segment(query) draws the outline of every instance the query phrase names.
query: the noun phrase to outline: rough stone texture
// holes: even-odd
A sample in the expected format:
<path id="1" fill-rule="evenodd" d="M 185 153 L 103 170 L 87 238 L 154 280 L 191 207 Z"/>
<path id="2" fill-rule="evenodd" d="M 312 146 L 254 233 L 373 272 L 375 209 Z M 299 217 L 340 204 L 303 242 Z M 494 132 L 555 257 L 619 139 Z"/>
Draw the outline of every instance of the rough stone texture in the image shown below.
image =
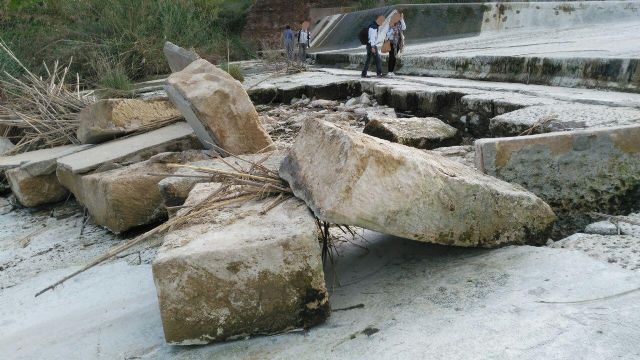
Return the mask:
<path id="1" fill-rule="evenodd" d="M 291 186 L 296 196 L 304 200 L 319 219 L 332 223 L 353 225 L 415 240 L 449 245 L 493 247 L 513 243 L 544 243 L 555 217 L 548 205 L 534 195 L 521 188 L 482 174 L 459 163 L 440 156 L 339 128 L 324 121 L 307 120 L 289 154 L 282 163 L 279 173 Z"/>
<path id="2" fill-rule="evenodd" d="M 471 168 L 475 168 L 475 148 L 470 145 L 462 145 L 460 146 L 456 146 L 446 147 L 430 150 L 432 152 L 439 155 L 461 163 Z"/>
<path id="3" fill-rule="evenodd" d="M 21 204 L 26 207 L 34 207 L 46 204 L 56 203 L 65 199 L 69 193 L 60 183 L 57 178 L 55 172 L 44 175 L 39 175 L 33 176 L 28 172 L 18 167 L 13 169 L 7 170 L 5 174 L 14 195 Z"/>
<path id="4" fill-rule="evenodd" d="M 517 136 L 537 124 L 534 134 L 566 130 L 640 124 L 640 109 L 611 107 L 607 106 L 578 104 L 557 104 L 551 105 L 532 106 L 497 116 L 490 120 L 490 132 L 495 136 Z"/>
<path id="5" fill-rule="evenodd" d="M 554 243 L 549 246 L 553 248 L 561 248 L 581 251 L 592 257 L 605 262 L 617 265 L 630 270 L 640 270 L 640 237 L 636 235 L 605 235 L 577 233 Z"/>
<path id="6" fill-rule="evenodd" d="M 228 74 L 205 60 L 200 59 L 194 62 L 183 70 L 177 73 L 173 73 L 168 79 L 166 89 L 170 99 L 178 107 L 205 147 L 210 148 L 212 143 L 236 155 L 255 153 L 268 148 L 274 144 L 262 126 L 259 120 L 258 114 L 242 85 Z"/>
<path id="7" fill-rule="evenodd" d="M 458 145 L 461 139 L 456 136 L 458 132 L 455 128 L 447 124 L 436 118 L 376 118 L 369 121 L 364 129 L 364 133 L 373 136 L 389 141 L 421 149 L 432 149 L 440 147 Z"/>
<path id="8" fill-rule="evenodd" d="M 618 235 L 620 232 L 617 225 L 607 221 L 600 221 L 587 225 L 584 230 L 584 233 L 588 234 L 605 235 Z"/>
<path id="9" fill-rule="evenodd" d="M 80 124 L 77 132 L 78 138 L 83 144 L 95 144 L 114 139 L 132 133 L 155 127 L 168 125 L 181 119 L 182 115 L 169 100 L 155 100 L 145 101 L 134 99 L 103 99 L 87 107 L 80 112 L 79 118 Z"/>
<path id="10" fill-rule="evenodd" d="M 14 147 L 13 143 L 8 139 L 3 137 L 0 137 L 0 155 L 1 155 L 13 149 Z"/>
<path id="11" fill-rule="evenodd" d="M 72 192 L 77 200 L 84 205 L 95 223 L 104 227 L 117 234 L 138 226 L 152 223 L 161 220 L 167 216 L 158 187 L 158 182 L 165 177 L 150 174 L 169 174 L 175 170 L 166 166 L 171 163 L 181 163 L 209 158 L 208 154 L 200 151 L 191 151 L 182 153 L 164 153 L 153 156 L 149 160 L 111 170 L 84 175 L 73 174 L 61 178 L 61 182 Z"/>
<path id="12" fill-rule="evenodd" d="M 67 145 L 48 149 L 39 150 L 10 156 L 0 157 L 0 173 L 3 169 L 11 190 L 22 205 L 26 207 L 34 207 L 47 204 L 55 203 L 65 199 L 69 192 L 59 183 L 55 173 L 58 158 L 65 155 L 74 153 L 91 147 L 87 145 Z"/>
<path id="13" fill-rule="evenodd" d="M 585 130 L 519 137 L 491 139 L 483 139 L 476 141 L 476 163 L 479 170 L 509 182 L 517 183 L 539 196 L 549 204 L 557 213 L 562 214 L 559 225 L 568 227 L 561 230 L 561 234 L 583 229 L 590 221 L 584 214 L 593 211 L 616 214 L 627 213 L 637 207 L 640 199 L 640 126 L 624 126 L 605 129 Z"/>
<path id="14" fill-rule="evenodd" d="M 164 43 L 163 52 L 166 58 L 170 68 L 172 72 L 177 72 L 181 71 L 194 61 L 200 59 L 200 56 L 194 51 L 185 49 L 168 41 Z"/>
<path id="15" fill-rule="evenodd" d="M 106 164 L 115 163 L 123 164 L 143 161 L 156 154 L 163 152 L 176 152 L 193 149 L 198 149 L 202 147 L 194 136 L 192 128 L 186 123 L 180 122 L 162 128 L 138 135 L 101 144 L 83 151 L 59 158 L 57 172 L 68 172 L 76 174 L 86 173 L 96 169 Z"/>
<path id="16" fill-rule="evenodd" d="M 208 175 L 193 169 L 185 168 L 178 168 L 174 174 L 181 176 L 163 178 L 158 184 L 159 189 L 164 201 L 165 206 L 170 207 L 183 205 L 193 187 L 198 183 L 209 182 L 211 178 L 206 178 L 188 177 L 198 175 Z M 228 171 L 237 171 L 234 169 L 250 170 L 251 164 L 232 157 L 228 157 L 223 160 L 219 159 L 214 159 L 191 162 L 189 165 L 200 167 L 205 167 Z M 262 154 L 244 155 L 238 156 L 242 159 L 258 163 L 277 173 L 279 167 L 284 157 L 284 153 L 275 151 Z"/>
<path id="17" fill-rule="evenodd" d="M 202 219 L 167 234 L 153 266 L 153 270 L 166 342 L 173 344 L 188 345 L 236 339 L 252 335 L 272 334 L 296 328 L 312 326 L 325 320 L 329 313 L 328 294 L 326 290 L 318 240 L 318 228 L 312 214 L 302 202 L 291 198 L 264 215 L 259 214 L 270 201 L 251 202 L 235 207 L 213 212 Z M 201 193 L 210 193 L 218 184 L 197 184 L 192 191 L 193 196 L 205 197 Z"/>

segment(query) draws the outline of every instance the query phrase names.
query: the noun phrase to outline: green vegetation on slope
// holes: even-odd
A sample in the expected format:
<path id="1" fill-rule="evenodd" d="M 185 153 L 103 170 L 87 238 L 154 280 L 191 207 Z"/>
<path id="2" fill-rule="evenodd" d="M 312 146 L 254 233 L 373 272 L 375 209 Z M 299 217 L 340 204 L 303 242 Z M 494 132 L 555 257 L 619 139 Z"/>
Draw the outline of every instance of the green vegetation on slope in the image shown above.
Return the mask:
<path id="1" fill-rule="evenodd" d="M 254 0 L 15 0 L 0 0 L 0 36 L 28 67 L 37 71 L 44 71 L 43 62 L 51 64 L 56 60 L 66 63 L 73 59 L 72 71 L 79 73 L 81 78 L 91 85 L 126 89 L 132 80 L 138 80 L 170 71 L 162 53 L 162 47 L 165 41 L 170 41 L 182 46 L 195 49 L 201 56 L 215 63 L 227 60 L 227 40 L 230 44 L 230 57 L 233 61 L 250 57 L 250 50 L 239 37 L 247 11 Z M 0 54 L 0 72 L 17 73 L 17 67 L 4 54 Z"/>

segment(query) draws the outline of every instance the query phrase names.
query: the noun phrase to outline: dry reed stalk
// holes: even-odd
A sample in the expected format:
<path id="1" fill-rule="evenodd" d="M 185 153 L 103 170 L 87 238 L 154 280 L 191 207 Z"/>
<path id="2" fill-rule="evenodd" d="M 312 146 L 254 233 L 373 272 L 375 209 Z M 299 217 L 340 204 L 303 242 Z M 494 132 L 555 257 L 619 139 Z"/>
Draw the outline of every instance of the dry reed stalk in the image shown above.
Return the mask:
<path id="1" fill-rule="evenodd" d="M 4 51 L 24 72 L 24 77 L 17 78 L 5 72 L 4 77 L 0 82 L 7 97 L 6 103 L 0 106 L 0 124 L 16 129 L 19 134 L 16 146 L 10 153 L 12 154 L 69 144 L 80 144 L 75 135 L 79 125 L 78 114 L 84 107 L 94 102 L 94 96 L 80 93 L 80 83 L 77 75 L 75 86 L 67 85 L 67 78 L 71 62 L 63 67 L 56 61 L 51 69 L 44 63 L 48 78 L 44 78 L 37 76 L 28 69 L 0 39 L 0 51 Z"/>

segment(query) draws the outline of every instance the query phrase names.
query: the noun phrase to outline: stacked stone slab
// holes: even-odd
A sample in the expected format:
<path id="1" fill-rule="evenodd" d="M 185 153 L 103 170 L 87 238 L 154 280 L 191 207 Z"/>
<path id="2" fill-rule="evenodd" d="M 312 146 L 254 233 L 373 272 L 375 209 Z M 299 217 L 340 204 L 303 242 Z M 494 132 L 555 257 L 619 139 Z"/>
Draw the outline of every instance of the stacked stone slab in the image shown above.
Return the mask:
<path id="1" fill-rule="evenodd" d="M 77 134 L 78 138 L 82 143 L 96 144 L 129 134 L 148 130 L 168 125 L 183 118 L 180 113 L 170 101 L 161 99 L 146 101 L 134 99 L 102 99 L 80 111 L 79 118 L 80 125 Z"/>
<path id="2" fill-rule="evenodd" d="M 180 168 L 174 173 L 176 176 L 162 179 L 158 184 L 165 206 L 172 207 L 183 205 L 190 192 L 196 184 L 211 181 L 211 175 L 191 168 Z M 252 163 L 258 163 L 276 173 L 284 156 L 282 152 L 274 151 L 268 153 L 238 156 L 238 158 L 228 157 L 224 159 L 212 159 L 192 162 L 187 164 L 196 167 L 211 168 L 226 171 L 236 171 L 238 170 L 247 171 L 253 166 Z"/>
<path id="3" fill-rule="evenodd" d="M 381 117 L 370 120 L 362 131 L 366 134 L 386 140 L 404 145 L 422 149 L 431 149 L 448 146 L 458 145 L 461 140 L 456 129 L 436 118 L 385 118 Z"/>
<path id="4" fill-rule="evenodd" d="M 319 230 L 311 213 L 301 201 L 292 197 L 266 213 L 261 213 L 273 200 L 252 201 L 232 208 L 215 210 L 167 234 L 153 264 L 153 270 L 166 342 L 171 344 L 188 345 L 230 340 L 256 335 L 272 334 L 296 328 L 308 327 L 324 321 L 330 312 L 318 240 Z M 218 188 L 218 184 L 207 183 L 195 185 L 185 205 L 193 205 L 201 201 Z"/>
<path id="5" fill-rule="evenodd" d="M 459 163 L 436 154 L 392 143 L 349 130 L 342 129 L 324 121 L 308 120 L 304 124 L 292 149 L 281 165 L 279 175 L 290 184 L 296 196 L 304 200 L 318 218 L 331 223 L 353 225 L 414 240 L 448 245 L 492 247 L 510 244 L 545 243 L 556 216 L 545 202 L 520 187 L 480 173 Z"/>
<path id="6" fill-rule="evenodd" d="M 260 123 L 258 115 L 249 97 L 240 83 L 225 72 L 205 60 L 200 59 L 193 62 L 182 71 L 174 73 L 169 77 L 165 88 L 170 99 L 182 113 L 187 121 L 193 128 L 197 136 L 206 148 L 211 148 L 215 145 L 235 155 L 256 153 L 267 149 L 273 146 L 273 142 Z"/>
<path id="7" fill-rule="evenodd" d="M 47 149 L 43 149 L 10 156 L 0 157 L 0 172 L 4 172 L 12 191 L 19 202 L 26 207 L 34 207 L 58 202 L 65 199 L 68 195 L 68 190 L 61 185 L 56 176 L 57 159 L 64 156 L 90 148 L 90 145 L 66 145 Z"/>
<path id="8" fill-rule="evenodd" d="M 560 229 L 562 234 L 583 228 L 588 222 L 587 213 L 593 211 L 617 214 L 631 211 L 640 202 L 640 125 L 634 125 L 588 130 L 583 130 L 517 137 L 489 139 L 482 139 L 475 142 L 477 168 L 488 174 L 510 182 L 519 184 L 536 194 L 550 204 L 555 211 L 562 215 L 560 224 L 568 225 L 567 229 Z"/>

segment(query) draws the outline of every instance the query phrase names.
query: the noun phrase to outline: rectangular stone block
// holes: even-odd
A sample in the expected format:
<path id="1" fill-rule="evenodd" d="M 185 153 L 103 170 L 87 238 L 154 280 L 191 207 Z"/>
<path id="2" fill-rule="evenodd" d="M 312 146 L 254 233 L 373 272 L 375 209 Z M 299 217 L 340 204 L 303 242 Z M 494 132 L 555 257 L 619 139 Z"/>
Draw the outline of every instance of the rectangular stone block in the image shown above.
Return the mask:
<path id="1" fill-rule="evenodd" d="M 475 142 L 477 168 L 485 173 L 513 183 L 520 184 L 543 199 L 557 212 L 567 214 L 578 214 L 593 211 L 608 213 L 623 213 L 631 210 L 640 202 L 640 125 L 625 126 L 516 137 L 489 139 L 482 139 Z M 575 224 L 578 227 L 584 227 L 586 219 Z"/>
<path id="2" fill-rule="evenodd" d="M 237 339 L 253 335 L 266 335 L 302 327 L 306 328 L 324 321 L 330 312 L 318 240 L 318 227 L 309 209 L 299 200 L 292 198 L 277 206 L 265 214 L 260 213 L 273 199 L 254 201 L 220 210 L 215 210 L 167 234 L 153 264 L 153 274 L 158 296 L 165 338 L 169 344 L 189 345 Z M 202 199 L 219 187 L 217 183 L 197 184 L 186 203 L 191 203 L 194 198 Z"/>

